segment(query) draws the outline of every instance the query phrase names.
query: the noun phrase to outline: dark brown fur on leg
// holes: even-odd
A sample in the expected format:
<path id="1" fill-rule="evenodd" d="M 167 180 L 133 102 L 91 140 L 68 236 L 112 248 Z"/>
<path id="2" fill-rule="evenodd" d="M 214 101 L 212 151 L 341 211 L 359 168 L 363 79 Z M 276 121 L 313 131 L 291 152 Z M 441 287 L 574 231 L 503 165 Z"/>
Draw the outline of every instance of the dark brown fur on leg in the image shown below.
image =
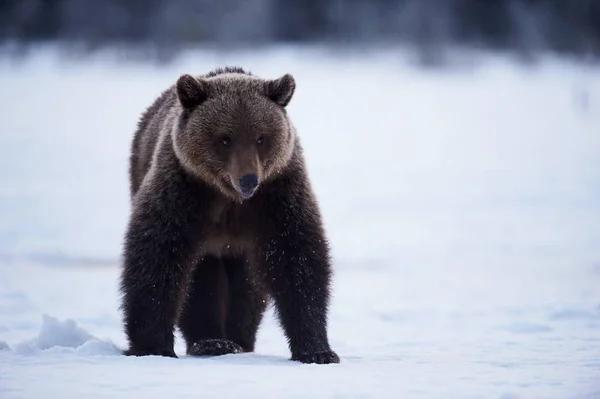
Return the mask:
<path id="1" fill-rule="evenodd" d="M 262 285 L 249 269 L 250 263 L 241 258 L 227 257 L 223 259 L 229 282 L 229 293 L 228 310 L 226 328 L 228 338 L 241 346 L 245 352 L 253 352 L 254 350 L 257 332 L 265 310 L 267 305 L 268 296 Z"/>
<path id="2" fill-rule="evenodd" d="M 153 178 L 157 180 L 151 191 L 148 185 L 140 189 L 127 229 L 124 246 L 124 266 L 121 278 L 125 330 L 130 342 L 130 349 L 124 353 L 131 355 L 158 355 L 176 357 L 173 347 L 174 341 L 174 328 L 188 284 L 190 272 L 194 263 L 193 255 L 199 233 L 197 216 L 201 214 L 202 204 L 197 198 L 196 186 L 186 183 L 185 176 L 175 163 L 167 178 L 158 172 Z M 180 212 L 184 208 L 188 212 Z"/>
<path id="3" fill-rule="evenodd" d="M 265 198 L 265 208 L 269 210 L 270 228 L 265 229 L 263 237 L 263 267 L 267 274 L 278 315 L 285 332 L 292 354 L 292 359 L 305 363 L 327 364 L 340 362 L 339 357 L 330 347 L 327 335 L 327 315 L 330 297 L 331 269 L 328 244 L 324 233 L 315 200 L 308 192 L 307 181 L 301 168 L 293 170 L 270 188 L 270 195 Z"/>
<path id="4" fill-rule="evenodd" d="M 228 280 L 221 260 L 213 256 L 205 256 L 197 265 L 193 274 L 192 280 L 187 299 L 183 307 L 178 325 L 186 342 L 188 355 L 201 356 L 220 355 L 228 353 L 237 353 L 242 351 L 241 347 L 235 343 L 227 340 L 225 329 L 228 294 Z"/>

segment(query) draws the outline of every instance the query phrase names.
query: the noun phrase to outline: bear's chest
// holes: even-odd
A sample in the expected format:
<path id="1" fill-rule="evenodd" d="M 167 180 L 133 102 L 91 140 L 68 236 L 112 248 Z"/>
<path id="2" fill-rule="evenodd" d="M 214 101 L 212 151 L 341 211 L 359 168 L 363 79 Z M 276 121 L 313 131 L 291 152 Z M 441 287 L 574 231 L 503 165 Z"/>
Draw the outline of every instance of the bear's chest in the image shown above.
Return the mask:
<path id="1" fill-rule="evenodd" d="M 256 216 L 251 207 L 246 204 L 237 204 L 225 202 L 217 202 L 210 207 L 203 236 L 201 252 L 204 254 L 208 254 L 216 256 L 239 255 L 243 254 L 252 249 L 256 242 Z"/>

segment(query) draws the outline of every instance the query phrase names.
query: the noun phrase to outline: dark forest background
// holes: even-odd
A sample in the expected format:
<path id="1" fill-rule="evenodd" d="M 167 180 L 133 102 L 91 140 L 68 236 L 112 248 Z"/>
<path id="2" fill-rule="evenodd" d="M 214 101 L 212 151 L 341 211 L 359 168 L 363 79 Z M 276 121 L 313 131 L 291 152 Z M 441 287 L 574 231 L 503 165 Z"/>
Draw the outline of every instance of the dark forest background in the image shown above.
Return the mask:
<path id="1" fill-rule="evenodd" d="M 317 43 L 338 46 L 389 44 L 407 44 L 426 53 L 447 46 L 513 51 L 525 55 L 547 50 L 575 57 L 597 58 L 600 53 L 600 0 L 212 0 L 0 0 L 0 44 L 22 50 L 33 44 L 59 42 L 65 46 L 86 51 L 112 46 L 135 50 L 141 48 L 150 49 L 168 58 L 177 54 L 180 49 L 192 46 L 233 47 L 291 43 Z"/>

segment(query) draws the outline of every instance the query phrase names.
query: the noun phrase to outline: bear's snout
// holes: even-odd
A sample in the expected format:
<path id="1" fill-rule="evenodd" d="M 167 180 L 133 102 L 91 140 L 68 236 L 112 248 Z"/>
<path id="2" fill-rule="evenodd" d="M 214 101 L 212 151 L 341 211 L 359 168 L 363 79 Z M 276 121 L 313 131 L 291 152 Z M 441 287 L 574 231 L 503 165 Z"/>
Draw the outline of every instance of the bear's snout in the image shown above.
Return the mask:
<path id="1" fill-rule="evenodd" d="M 245 197 L 251 197 L 256 190 L 259 184 L 259 180 L 258 175 L 254 174 L 248 174 L 243 176 L 239 179 L 240 193 Z"/>

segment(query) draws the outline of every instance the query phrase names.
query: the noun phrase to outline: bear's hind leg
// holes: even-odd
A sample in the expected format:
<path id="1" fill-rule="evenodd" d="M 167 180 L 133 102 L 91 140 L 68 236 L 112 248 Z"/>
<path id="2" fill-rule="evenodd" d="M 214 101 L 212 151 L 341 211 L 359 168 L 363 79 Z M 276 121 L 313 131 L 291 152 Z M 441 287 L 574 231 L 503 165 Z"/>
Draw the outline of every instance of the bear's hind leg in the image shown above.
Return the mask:
<path id="1" fill-rule="evenodd" d="M 267 305 L 267 290 L 261 286 L 262 282 L 257 279 L 250 270 L 248 261 L 243 258 L 238 258 L 228 257 L 223 259 L 223 263 L 228 279 L 229 284 L 227 317 L 226 320 L 226 329 L 227 337 L 243 348 L 244 352 L 254 352 L 257 331 Z"/>
<path id="2" fill-rule="evenodd" d="M 232 353 L 238 353 L 242 351 L 241 347 L 233 342 L 226 339 L 226 333 L 225 326 L 226 320 L 228 287 L 227 276 L 220 259 L 212 256 L 205 256 L 196 266 L 190 286 L 188 296 L 183 306 L 178 325 L 186 342 L 187 354 L 191 356 L 214 356 Z"/>

